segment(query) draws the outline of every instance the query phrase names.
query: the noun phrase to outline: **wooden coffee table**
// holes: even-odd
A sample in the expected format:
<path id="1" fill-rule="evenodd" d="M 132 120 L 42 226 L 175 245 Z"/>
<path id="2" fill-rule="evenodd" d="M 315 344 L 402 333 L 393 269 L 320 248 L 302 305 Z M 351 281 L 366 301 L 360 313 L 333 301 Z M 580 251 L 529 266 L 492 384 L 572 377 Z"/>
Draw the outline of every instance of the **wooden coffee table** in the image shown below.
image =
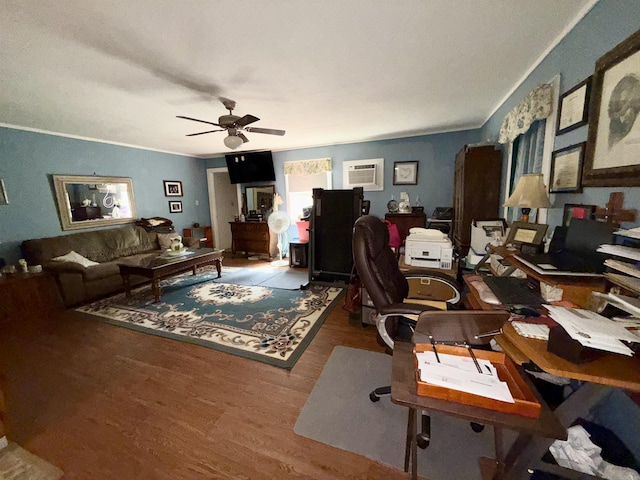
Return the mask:
<path id="1" fill-rule="evenodd" d="M 218 273 L 217 277 L 221 278 L 221 269 L 224 251 L 222 250 L 207 248 L 200 248 L 202 249 L 190 250 L 188 254 L 179 256 L 170 256 L 167 254 L 161 254 L 155 257 L 151 257 L 138 264 L 119 264 L 120 273 L 124 281 L 126 295 L 130 296 L 131 285 L 130 280 L 130 275 L 136 275 L 145 277 L 151 279 L 152 287 L 156 302 L 160 301 L 161 295 L 161 289 L 159 283 L 162 279 L 192 270 L 194 275 L 197 273 L 197 268 L 214 262 Z"/>

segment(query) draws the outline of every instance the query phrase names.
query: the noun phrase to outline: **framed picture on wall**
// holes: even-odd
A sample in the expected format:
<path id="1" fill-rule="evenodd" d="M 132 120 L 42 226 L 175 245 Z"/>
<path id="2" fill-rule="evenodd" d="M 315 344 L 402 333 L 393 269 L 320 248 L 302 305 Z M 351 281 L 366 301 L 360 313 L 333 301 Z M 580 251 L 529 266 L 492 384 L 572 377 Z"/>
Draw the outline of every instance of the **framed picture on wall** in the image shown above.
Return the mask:
<path id="1" fill-rule="evenodd" d="M 556 135 L 561 135 L 584 125 L 588 123 L 589 104 L 592 76 L 589 77 L 560 96 L 557 120 Z"/>
<path id="2" fill-rule="evenodd" d="M 394 162 L 393 179 L 393 185 L 417 185 L 418 165 L 418 161 L 407 161 L 405 162 Z"/>
<path id="3" fill-rule="evenodd" d="M 169 201 L 169 209 L 170 213 L 182 213 L 183 209 L 182 208 L 182 201 Z"/>
<path id="4" fill-rule="evenodd" d="M 640 112 L 640 30 L 598 59 L 593 77 L 592 96 L 589 109 L 591 118 L 585 155 L 582 185 L 587 186 L 640 186 L 640 121 L 636 118 Z"/>
<path id="5" fill-rule="evenodd" d="M 165 196 L 170 197 L 183 197 L 182 182 L 180 181 L 173 181 L 163 180 Z"/>
<path id="6" fill-rule="evenodd" d="M 569 192 L 581 192 L 581 182 L 584 152 L 586 141 L 555 151 L 552 155 L 550 189 L 550 193 Z"/>

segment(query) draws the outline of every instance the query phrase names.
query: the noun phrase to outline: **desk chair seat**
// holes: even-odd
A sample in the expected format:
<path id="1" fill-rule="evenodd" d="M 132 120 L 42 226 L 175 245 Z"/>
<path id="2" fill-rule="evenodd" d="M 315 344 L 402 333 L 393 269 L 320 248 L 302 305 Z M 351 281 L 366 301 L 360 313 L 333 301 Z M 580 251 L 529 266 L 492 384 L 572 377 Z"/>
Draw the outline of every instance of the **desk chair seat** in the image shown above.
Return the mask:
<path id="1" fill-rule="evenodd" d="M 399 268 L 396 255 L 389 246 L 389 235 L 387 225 L 378 217 L 366 215 L 361 217 L 355 222 L 352 241 L 354 261 L 357 272 L 377 311 L 376 323 L 379 340 L 392 351 L 395 341 L 410 341 L 419 313 L 430 310 L 438 310 L 435 307 L 418 303 L 413 303 L 407 298 L 409 294 L 409 284 L 406 277 Z M 434 300 L 450 306 L 456 305 L 461 299 L 460 289 L 455 279 L 439 272 L 419 275 L 432 285 L 427 294 L 428 300 Z M 375 402 L 383 395 L 389 395 L 391 391 L 390 385 L 375 389 L 370 395 L 370 399 Z M 425 429 L 422 445 L 428 444 L 428 434 Z M 428 416 L 422 423 L 427 427 Z"/>

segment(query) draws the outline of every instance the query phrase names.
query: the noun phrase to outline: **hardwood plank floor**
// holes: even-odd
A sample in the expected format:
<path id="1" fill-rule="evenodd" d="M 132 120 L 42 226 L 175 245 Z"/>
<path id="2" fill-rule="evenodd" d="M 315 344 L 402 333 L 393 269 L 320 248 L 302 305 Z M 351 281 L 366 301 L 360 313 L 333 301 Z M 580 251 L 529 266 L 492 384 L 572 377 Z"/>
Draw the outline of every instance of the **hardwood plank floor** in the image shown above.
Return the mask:
<path id="1" fill-rule="evenodd" d="M 375 328 L 350 325 L 347 313 L 337 305 L 293 369 L 289 371 L 202 347 L 125 329 L 87 318 L 72 311 L 57 314 L 27 315 L 19 321 L 0 322 L 0 385 L 6 396 L 6 420 L 9 439 L 62 469 L 66 479 L 254 479 L 405 479 L 407 475 L 357 455 L 295 435 L 293 426 L 335 345 L 343 345 L 383 352 L 375 341 Z M 225 259 L 224 264 L 234 266 L 257 265 L 242 259 Z"/>

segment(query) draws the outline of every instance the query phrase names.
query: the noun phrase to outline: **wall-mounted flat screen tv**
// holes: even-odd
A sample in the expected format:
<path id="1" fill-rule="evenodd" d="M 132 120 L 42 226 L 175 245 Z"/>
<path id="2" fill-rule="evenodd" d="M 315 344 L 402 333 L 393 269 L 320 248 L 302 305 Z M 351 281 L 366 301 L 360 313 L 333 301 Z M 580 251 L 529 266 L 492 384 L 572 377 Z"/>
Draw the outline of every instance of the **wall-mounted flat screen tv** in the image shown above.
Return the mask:
<path id="1" fill-rule="evenodd" d="M 275 181 L 275 173 L 271 151 L 261 151 L 259 152 L 245 152 L 225 155 L 225 157 L 231 184 L 260 182 L 271 181 Z"/>

